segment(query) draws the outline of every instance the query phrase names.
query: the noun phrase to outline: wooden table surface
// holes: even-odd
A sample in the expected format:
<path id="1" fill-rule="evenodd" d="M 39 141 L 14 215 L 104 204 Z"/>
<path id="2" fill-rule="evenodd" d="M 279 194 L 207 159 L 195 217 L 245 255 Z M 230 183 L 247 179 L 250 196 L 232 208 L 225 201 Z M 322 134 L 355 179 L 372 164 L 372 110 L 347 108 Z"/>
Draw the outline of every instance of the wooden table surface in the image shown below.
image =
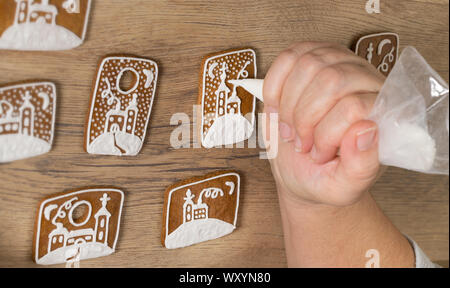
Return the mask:
<path id="1" fill-rule="evenodd" d="M 315 40 L 334 41 L 350 47 L 358 37 L 369 33 L 390 31 L 399 33 L 402 47 L 414 45 L 448 82 L 448 30 L 448 0 L 381 0 L 381 14 L 367 14 L 364 1 L 287 0 L 245 1 L 194 1 L 96 0 L 93 6 L 86 41 L 81 47 L 70 51 L 56 52 L 32 52 L 0 51 L 0 83 L 40 78 L 57 82 L 58 96 L 56 135 L 53 148 L 49 154 L 0 166 L 0 267 L 37 267 L 31 260 L 33 229 L 38 202 L 45 196 L 76 188 L 97 185 L 113 185 L 123 188 L 126 194 L 120 234 L 116 253 L 107 257 L 82 261 L 83 267 L 286 267 L 286 260 L 276 191 L 268 161 L 259 159 L 260 149 L 172 149 L 168 140 L 175 127 L 169 124 L 173 113 L 184 112 L 191 116 L 198 92 L 198 76 L 202 57 L 206 54 L 230 48 L 251 46 L 257 51 L 259 77 L 263 77 L 277 54 L 294 41 Z M 154 59 L 159 64 L 160 72 L 155 101 L 144 147 L 138 157 L 89 156 L 83 149 L 84 124 L 97 63 L 102 56 L 112 53 L 129 53 Z M 189 177 L 229 168 L 239 170 L 243 177 L 238 226 L 234 233 L 223 238 L 182 249 L 168 250 L 161 246 L 160 239 L 164 190 L 173 182 Z M 401 231 L 415 239 L 432 260 L 448 266 L 449 252 L 449 177 L 423 175 L 390 167 L 371 191 L 381 207 Z"/>

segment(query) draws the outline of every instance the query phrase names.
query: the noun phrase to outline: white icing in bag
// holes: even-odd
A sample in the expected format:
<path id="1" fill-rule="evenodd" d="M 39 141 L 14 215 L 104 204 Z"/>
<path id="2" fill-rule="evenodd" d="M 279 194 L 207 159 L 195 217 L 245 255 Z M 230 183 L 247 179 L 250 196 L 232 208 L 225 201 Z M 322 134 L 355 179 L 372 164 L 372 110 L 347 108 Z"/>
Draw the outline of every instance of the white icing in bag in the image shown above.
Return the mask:
<path id="1" fill-rule="evenodd" d="M 419 126 L 407 123 L 399 124 L 394 121 L 384 121 L 379 128 L 379 161 L 385 165 L 404 167 L 408 167 L 408 169 L 418 171 L 429 171 L 433 165 L 436 153 L 435 141 L 433 139 L 424 129 Z"/>
<path id="2" fill-rule="evenodd" d="M 382 164 L 430 174 L 448 174 L 449 145 L 448 122 L 448 86 L 442 78 L 432 69 L 421 55 L 412 47 L 406 47 L 400 57 L 399 60 L 389 75 L 377 98 L 369 119 L 375 121 L 379 127 L 379 159 Z"/>

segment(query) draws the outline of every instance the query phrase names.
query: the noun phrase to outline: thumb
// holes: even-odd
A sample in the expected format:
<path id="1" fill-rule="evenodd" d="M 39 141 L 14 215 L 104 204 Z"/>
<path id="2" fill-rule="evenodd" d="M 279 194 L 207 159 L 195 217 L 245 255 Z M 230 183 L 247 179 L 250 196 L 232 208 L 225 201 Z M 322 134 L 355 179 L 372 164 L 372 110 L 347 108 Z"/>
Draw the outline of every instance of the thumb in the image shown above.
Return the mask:
<path id="1" fill-rule="evenodd" d="M 364 120 L 355 123 L 348 129 L 343 138 L 340 148 L 340 162 L 336 172 L 339 178 L 349 183 L 357 191 L 362 192 L 370 187 L 370 186 L 376 178 L 380 165 L 378 158 L 378 128 L 375 122 Z"/>

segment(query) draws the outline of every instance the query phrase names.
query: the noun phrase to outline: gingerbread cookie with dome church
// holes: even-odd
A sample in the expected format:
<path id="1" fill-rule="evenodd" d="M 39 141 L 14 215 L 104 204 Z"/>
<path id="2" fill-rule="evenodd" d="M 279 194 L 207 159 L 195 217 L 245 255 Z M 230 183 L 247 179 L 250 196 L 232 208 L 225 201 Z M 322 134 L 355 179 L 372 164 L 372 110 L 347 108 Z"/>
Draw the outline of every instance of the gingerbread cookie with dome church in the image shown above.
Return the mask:
<path id="1" fill-rule="evenodd" d="M 165 196 L 161 239 L 163 246 L 169 249 L 179 248 L 222 237 L 233 232 L 236 227 L 239 204 L 240 188 L 240 178 L 239 174 L 233 171 L 220 171 L 199 177 L 195 177 L 182 181 L 171 186 L 166 191 Z"/>
<path id="2" fill-rule="evenodd" d="M 54 133 L 56 102 L 56 89 L 54 84 L 50 82 L 30 82 L 0 87 L 0 163 L 9 162 L 36 156 L 47 153 L 51 149 Z"/>
<path id="3" fill-rule="evenodd" d="M 88 153 L 93 154 L 124 156 L 134 156 L 138 154 L 142 147 L 145 137 L 155 94 L 158 72 L 157 64 L 151 60 L 142 58 L 123 56 L 110 56 L 103 59 L 99 67 L 93 93 L 91 97 L 91 104 L 85 132 L 85 149 Z M 128 77 L 129 83 L 122 81 Z"/>
<path id="4" fill-rule="evenodd" d="M 110 188 L 99 188 L 75 191 L 48 197 L 40 203 L 35 228 L 33 251 L 33 259 L 38 264 L 47 265 L 58 264 L 105 256 L 114 253 L 118 238 L 120 225 L 120 221 L 124 199 L 124 194 L 121 190 Z"/>
<path id="5" fill-rule="evenodd" d="M 233 80 L 252 79 L 257 77 L 256 54 L 252 49 L 236 49 L 212 54 L 205 57 L 203 63 L 201 71 L 199 95 L 199 102 L 202 108 L 201 135 L 201 142 L 203 147 L 210 148 L 218 146 L 234 144 L 248 139 L 252 134 L 254 129 L 255 113 L 255 105 L 256 101 L 254 96 L 241 87 L 233 84 Z"/>
<path id="6" fill-rule="evenodd" d="M 0 3 L 0 49 L 25 50 L 65 50 L 74 48 L 82 44 L 85 38 L 90 7 L 91 5 L 91 0 L 2 0 Z"/>

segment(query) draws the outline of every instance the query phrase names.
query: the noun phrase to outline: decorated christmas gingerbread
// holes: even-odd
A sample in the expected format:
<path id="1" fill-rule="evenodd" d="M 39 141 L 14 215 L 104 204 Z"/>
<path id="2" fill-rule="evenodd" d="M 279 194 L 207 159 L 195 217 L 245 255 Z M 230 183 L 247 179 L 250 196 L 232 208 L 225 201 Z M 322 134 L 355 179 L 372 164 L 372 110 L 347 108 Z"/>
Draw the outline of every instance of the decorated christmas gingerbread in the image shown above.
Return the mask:
<path id="1" fill-rule="evenodd" d="M 370 63 L 379 71 L 386 76 L 387 76 L 393 68 L 398 58 L 399 50 L 399 36 L 394 33 L 379 33 L 365 36 L 359 39 L 356 46 L 356 54 L 367 60 Z"/>
<path id="2" fill-rule="evenodd" d="M 33 248 L 33 260 L 38 264 L 46 265 L 66 263 L 70 261 L 77 261 L 105 256 L 114 253 L 118 239 L 122 209 L 125 194 L 120 190 L 112 188 L 93 188 L 64 193 L 48 197 L 40 203 L 36 220 Z"/>
<path id="3" fill-rule="evenodd" d="M 252 49 L 236 49 L 213 54 L 204 58 L 200 78 L 199 103 L 202 107 L 201 136 L 202 147 L 209 148 L 237 143 L 248 139 L 252 134 L 254 129 L 255 113 L 255 105 L 256 101 L 254 96 L 241 87 L 231 84 L 232 80 L 252 79 L 257 77 L 256 54 Z"/>
<path id="4" fill-rule="evenodd" d="M 13 161 L 27 158 L 47 153 L 51 148 L 54 136 L 54 132 L 56 109 L 56 89 L 54 83 L 43 81 L 41 82 L 26 82 L 0 87 L 0 163 Z"/>
<path id="5" fill-rule="evenodd" d="M 27 50 L 65 50 L 74 48 L 82 44 L 85 38 L 86 33 L 91 0 L 0 0 L 0 49 Z"/>
<path id="6" fill-rule="evenodd" d="M 157 64 L 151 60 L 142 58 L 126 56 L 108 56 L 102 60 L 98 70 L 97 77 L 91 99 L 91 105 L 87 120 L 85 135 L 85 150 L 91 154 L 115 155 L 120 156 L 133 156 L 138 154 L 142 147 L 145 137 L 156 89 L 158 70 Z M 129 79 L 128 83 L 122 79 Z"/>
<path id="7" fill-rule="evenodd" d="M 209 174 L 200 177 L 196 177 L 182 181 L 171 186 L 166 191 L 164 205 L 162 235 L 162 244 L 167 248 L 171 249 L 184 247 L 205 241 L 215 239 L 226 235 L 232 232 L 236 227 L 237 217 L 239 204 L 240 186 L 240 175 L 233 171 L 222 171 Z"/>

